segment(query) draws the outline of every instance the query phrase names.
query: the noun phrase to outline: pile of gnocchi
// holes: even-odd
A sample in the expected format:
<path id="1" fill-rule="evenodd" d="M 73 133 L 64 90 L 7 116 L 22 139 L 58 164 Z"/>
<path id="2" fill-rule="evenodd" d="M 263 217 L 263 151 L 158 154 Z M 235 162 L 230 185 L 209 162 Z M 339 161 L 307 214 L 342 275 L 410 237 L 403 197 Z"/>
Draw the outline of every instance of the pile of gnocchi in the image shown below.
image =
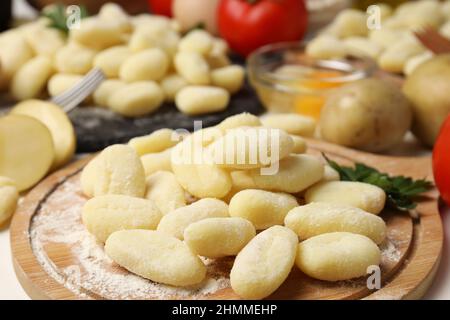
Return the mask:
<path id="1" fill-rule="evenodd" d="M 136 117 L 152 113 L 160 107 L 164 101 L 174 102 L 181 112 L 192 115 L 222 111 L 227 107 L 231 95 L 237 92 L 243 84 L 245 74 L 243 66 L 232 65 L 227 55 L 228 47 L 225 41 L 215 37 L 203 30 L 194 30 L 183 36 L 180 32 L 178 24 L 169 18 L 147 14 L 129 16 L 117 4 L 107 3 L 101 9 L 98 15 L 82 19 L 78 28 L 71 28 L 67 36 L 58 30 L 50 28 L 48 18 L 43 18 L 0 34 L 0 90 L 8 90 L 15 99 L 19 101 L 42 97 L 46 95 L 55 96 L 70 88 L 94 67 L 100 68 L 108 79 L 102 83 L 89 99 L 99 106 L 106 107 L 126 117 Z"/>
<path id="2" fill-rule="evenodd" d="M 310 56 L 321 59 L 330 59 L 343 58 L 349 55 L 369 57 L 377 61 L 380 68 L 388 72 L 410 74 L 421 64 L 433 57 L 433 53 L 425 48 L 416 38 L 413 32 L 421 28 L 430 26 L 436 28 L 444 36 L 450 39 L 450 1 L 425 0 L 407 2 L 394 9 L 386 4 L 378 4 L 379 12 L 370 9 L 368 13 L 354 9 L 347 9 L 341 12 L 330 25 L 323 30 L 320 34 L 307 45 L 307 52 Z M 380 13 L 381 25 L 372 29 L 368 29 L 368 23 L 377 22 L 369 16 Z"/>
<path id="3" fill-rule="evenodd" d="M 236 256 L 230 274 L 231 286 L 234 292 L 244 299 L 261 299 L 270 295 L 285 281 L 294 265 L 310 277 L 326 281 L 345 280 L 364 276 L 369 266 L 380 264 L 381 254 L 378 246 L 386 238 L 386 224 L 378 215 L 384 208 L 386 197 L 382 189 L 369 184 L 339 181 L 339 174 L 316 157 L 305 154 L 306 146 L 305 136 L 311 136 L 316 124 L 309 118 L 291 114 L 268 115 L 261 119 L 245 112 L 228 118 L 216 126 L 185 134 L 167 129 L 162 129 L 146 136 L 133 139 L 127 144 L 109 146 L 90 161 L 83 170 L 80 178 L 83 192 L 89 199 L 82 209 L 82 220 L 88 231 L 104 244 L 104 251 L 114 262 L 133 273 L 155 282 L 175 286 L 190 286 L 199 284 L 208 276 L 203 258 L 218 259 L 228 256 Z M 254 144 L 271 155 L 278 154 L 276 162 L 240 160 L 236 155 L 249 155 Z M 253 134 L 256 140 L 241 147 L 223 144 L 228 139 L 235 137 L 238 131 Z M 262 169 L 269 165 L 278 167 L 275 172 L 264 175 Z M 225 162 L 215 154 L 223 146 Z M 177 156 L 186 148 L 192 152 L 187 156 Z M 190 161 L 196 157 L 210 161 Z"/>

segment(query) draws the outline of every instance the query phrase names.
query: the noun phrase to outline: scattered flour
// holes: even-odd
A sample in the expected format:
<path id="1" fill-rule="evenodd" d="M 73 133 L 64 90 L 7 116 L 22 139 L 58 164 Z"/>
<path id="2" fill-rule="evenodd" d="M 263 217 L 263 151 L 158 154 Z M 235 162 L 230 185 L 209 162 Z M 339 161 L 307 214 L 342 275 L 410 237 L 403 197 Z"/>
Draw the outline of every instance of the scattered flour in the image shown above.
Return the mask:
<path id="1" fill-rule="evenodd" d="M 230 287 L 228 273 L 232 263 L 222 262 L 218 263 L 214 260 L 208 259 L 203 259 L 208 271 L 207 279 L 202 283 L 194 287 L 180 288 L 159 284 L 133 274 L 119 267 L 105 254 L 103 247 L 85 228 L 81 220 L 81 213 L 82 207 L 86 200 L 81 194 L 79 184 L 74 182 L 72 178 L 59 187 L 56 191 L 49 196 L 33 219 L 31 229 L 31 242 L 33 250 L 39 262 L 50 276 L 80 297 L 87 299 L 96 295 L 109 299 L 177 299 L 190 298 L 194 299 L 203 298 L 220 290 Z M 52 248 L 67 248 L 69 258 L 56 267 L 51 258 Z"/>

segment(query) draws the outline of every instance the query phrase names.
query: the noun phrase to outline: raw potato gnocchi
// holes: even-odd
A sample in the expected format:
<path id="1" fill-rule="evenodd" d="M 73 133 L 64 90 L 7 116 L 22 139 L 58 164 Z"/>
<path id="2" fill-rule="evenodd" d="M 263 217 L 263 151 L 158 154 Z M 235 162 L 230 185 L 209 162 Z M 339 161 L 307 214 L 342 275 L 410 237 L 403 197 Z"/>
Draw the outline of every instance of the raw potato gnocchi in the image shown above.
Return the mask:
<path id="1" fill-rule="evenodd" d="M 314 119 L 310 117 L 304 116 L 297 114 L 288 113 L 286 114 L 268 114 L 261 117 L 261 121 L 264 126 L 268 127 L 281 129 L 289 133 L 289 134 L 307 137 L 313 136 L 316 128 L 316 123 Z"/>
<path id="2" fill-rule="evenodd" d="M 0 83 L 0 88 L 7 87 L 8 83 L 12 78 L 17 71 L 28 61 L 34 56 L 33 51 L 24 38 L 19 32 L 12 32 L 3 36 L 0 40 L 0 59 L 2 68 L 2 72 L 5 79 L 3 83 Z"/>
<path id="3" fill-rule="evenodd" d="M 83 223 L 90 233 L 94 235 L 98 241 L 104 243 L 112 233 L 122 230 L 137 229 L 148 229 L 152 230 L 156 228 L 162 216 L 161 212 L 152 201 L 123 195 L 105 195 L 93 198 L 87 201 L 83 207 L 82 216 Z"/>
<path id="4" fill-rule="evenodd" d="M 120 66 L 119 75 L 121 79 L 126 82 L 149 81 L 156 81 L 162 79 L 167 72 L 169 65 L 169 59 L 164 51 L 158 48 L 150 48 L 152 49 L 147 49 L 134 54 L 127 58 Z"/>
<path id="5" fill-rule="evenodd" d="M 124 145 L 113 145 L 101 151 L 95 166 L 96 170 L 93 191 L 94 196 L 110 194 L 115 194 L 132 196 L 140 198 L 144 197 L 146 188 L 144 168 L 137 154 L 131 147 Z"/>
<path id="6" fill-rule="evenodd" d="M 0 118 L 0 176 L 4 176 L 11 179 L 15 182 L 19 192 L 29 189 L 43 178 L 49 170 L 54 160 L 54 149 L 52 137 L 48 128 L 38 120 L 27 116 L 19 115 L 8 115 Z"/>
<path id="7" fill-rule="evenodd" d="M 71 74 L 59 73 L 53 75 L 49 80 L 47 84 L 47 90 L 49 94 L 53 97 L 58 95 L 71 88 L 83 79 L 82 75 Z M 106 82 L 104 82 L 99 86 L 101 86 Z"/>
<path id="8" fill-rule="evenodd" d="M 11 94 L 18 100 L 23 100 L 37 97 L 41 94 L 53 72 L 53 66 L 50 58 L 43 56 L 40 56 L 33 58 L 24 64 L 15 74 L 11 82 Z"/>
<path id="9" fill-rule="evenodd" d="M 238 65 L 230 65 L 232 66 L 227 66 L 220 68 L 215 69 L 211 71 L 211 79 L 212 85 L 220 87 L 225 89 L 232 94 L 240 90 L 244 82 L 245 72 L 244 68 Z"/>
<path id="10" fill-rule="evenodd" d="M 225 170 L 211 163 L 204 154 L 200 151 L 193 150 L 193 146 L 192 139 L 186 139 L 173 148 L 171 155 L 172 170 L 181 186 L 192 195 L 201 198 L 214 197 L 220 199 L 227 195 L 231 188 L 232 184 L 230 173 Z"/>
<path id="11" fill-rule="evenodd" d="M 205 59 L 199 53 L 193 52 L 178 52 L 175 56 L 174 60 L 174 64 L 177 72 L 191 84 L 196 85 L 210 85 L 210 73 L 209 66 Z"/>
<path id="12" fill-rule="evenodd" d="M 298 241 L 297 236 L 290 229 L 280 226 L 274 226 L 258 234 L 258 235 L 251 240 L 237 256 L 233 265 L 230 275 L 231 287 L 238 295 L 245 299 L 261 299 L 266 297 L 273 293 L 285 280 L 288 276 L 294 264 L 297 251 Z"/>
<path id="13" fill-rule="evenodd" d="M 188 286 L 200 283 L 206 277 L 206 268 L 200 258 L 191 252 L 191 251 L 182 241 L 170 236 L 156 231 L 146 230 L 126 230 L 113 233 L 107 240 L 105 246 L 105 250 L 108 256 L 119 265 L 134 273 L 152 281 L 175 286 Z"/>
<path id="14" fill-rule="evenodd" d="M 286 216 L 290 210 L 298 206 L 298 203 L 295 197 L 289 194 L 281 193 L 277 193 L 260 190 L 248 189 L 239 192 L 232 197 L 229 206 L 229 212 L 231 217 L 240 217 L 248 220 L 253 223 L 253 224 L 257 230 L 263 230 L 275 225 L 283 225 Z"/>
<path id="15" fill-rule="evenodd" d="M 127 46 L 115 46 L 102 51 L 96 55 L 93 62 L 93 66 L 101 69 L 106 76 L 110 78 L 118 78 L 121 65 L 131 56 L 131 52 Z"/>
<path id="16" fill-rule="evenodd" d="M 179 208 L 163 216 L 158 226 L 157 230 L 170 235 L 181 240 L 184 240 L 184 231 L 190 224 L 204 219 L 211 218 L 229 217 L 228 209 L 228 205 L 224 202 L 220 200 L 212 198 L 204 198 L 187 206 Z"/>
<path id="17" fill-rule="evenodd" d="M 70 120 L 64 111 L 58 106 L 49 102 L 38 100 L 26 100 L 16 105 L 10 112 L 14 114 L 29 116 L 38 120 L 44 124 L 49 130 L 52 137 L 54 148 L 54 158 L 52 166 L 52 170 L 58 168 L 69 162 L 75 154 L 76 144 L 76 140 L 75 131 Z"/>
<path id="18" fill-rule="evenodd" d="M 13 180 L 9 179 L 10 178 L 0 176 L 0 226 L 2 226 L 5 222 L 9 220 L 16 210 L 17 204 L 19 198 L 19 194 L 17 189 Z"/>
<path id="19" fill-rule="evenodd" d="M 170 74 L 163 78 L 160 83 L 163 90 L 165 94 L 166 100 L 167 101 L 172 102 L 174 101 L 177 94 L 180 90 L 189 85 L 189 84 L 184 78 L 177 74 Z"/>
<path id="20" fill-rule="evenodd" d="M 179 42 L 179 48 L 178 46 L 179 51 L 184 52 L 195 52 L 205 56 L 212 50 L 213 46 L 213 38 L 207 31 L 197 29 L 190 32 Z"/>
<path id="21" fill-rule="evenodd" d="M 103 81 L 94 92 L 93 95 L 93 99 L 95 104 L 103 107 L 107 107 L 109 103 L 109 98 L 116 92 L 126 87 L 127 84 L 123 81 L 116 79 L 108 79 L 104 81 Z"/>
<path id="22" fill-rule="evenodd" d="M 260 119 L 256 116 L 249 113 L 244 112 L 244 113 L 239 114 L 228 117 L 218 124 L 217 127 L 223 131 L 240 127 L 258 127 L 262 126 Z"/>
<path id="23" fill-rule="evenodd" d="M 307 144 L 304 138 L 301 137 L 296 135 L 291 135 L 291 137 L 293 141 L 293 147 L 291 151 L 291 153 L 300 154 L 305 153 L 307 148 Z"/>
<path id="24" fill-rule="evenodd" d="M 164 171 L 158 171 L 147 177 L 146 183 L 147 187 L 146 198 L 154 202 L 164 216 L 176 209 L 186 206 L 185 195 L 184 191 L 177 181 L 175 176 L 172 172 Z"/>
<path id="25" fill-rule="evenodd" d="M 251 222 L 245 219 L 236 217 L 234 218 L 210 218 L 198 221 L 191 224 L 184 230 L 184 241 L 190 248 L 196 254 L 210 258 L 217 258 L 237 255 L 248 242 L 257 234 Z"/>
<path id="26" fill-rule="evenodd" d="M 268 175 L 263 175 L 260 173 L 260 169 L 252 169 L 241 173 L 240 175 L 246 177 L 245 181 L 249 181 L 252 185 L 244 187 L 256 188 L 273 191 L 277 191 L 291 193 L 296 193 L 301 192 L 322 179 L 324 172 L 324 166 L 317 158 L 307 155 L 300 155 L 292 154 L 279 162 L 279 168 L 276 174 Z"/>
<path id="27" fill-rule="evenodd" d="M 91 49 L 86 47 L 81 46 L 76 43 L 69 43 L 64 47 L 58 50 L 55 56 L 55 66 L 58 72 L 62 73 L 77 74 L 83 75 L 90 71 L 93 65 L 93 60 L 97 53 L 97 51 Z"/>
<path id="28" fill-rule="evenodd" d="M 316 202 L 312 203 L 292 209 L 287 215 L 285 219 L 285 225 L 296 233 L 301 240 L 307 239 L 321 234 L 333 232 L 349 232 L 363 235 L 371 239 L 378 244 L 382 243 L 386 236 L 386 225 L 382 218 L 355 207 L 340 204 Z"/>
<path id="29" fill-rule="evenodd" d="M 345 181 L 332 181 L 330 182 L 322 182 L 308 189 L 305 195 L 306 203 L 317 202 L 321 202 L 334 203 L 348 205 L 359 208 L 365 211 L 375 214 L 379 214 L 383 209 L 385 205 L 386 197 L 385 191 L 376 186 L 370 184 L 357 182 Z"/>
<path id="30" fill-rule="evenodd" d="M 71 30 L 69 39 L 75 41 L 84 46 L 98 50 L 102 50 L 113 46 L 122 44 L 125 40 L 121 31 L 121 25 L 114 21 L 108 21 L 104 19 L 101 20 L 96 17 L 89 17 L 81 20 L 80 27 Z"/>
<path id="31" fill-rule="evenodd" d="M 163 151 L 170 148 L 174 146 L 178 143 L 180 138 L 174 130 L 168 129 L 159 129 L 148 135 L 134 138 L 130 140 L 128 144 L 141 156 L 150 153 L 155 153 Z"/>
<path id="32" fill-rule="evenodd" d="M 292 151 L 294 144 L 292 139 L 287 133 L 282 130 L 262 127 L 248 127 L 242 128 L 228 129 L 226 134 L 208 147 L 215 164 L 220 167 L 236 169 L 242 169 L 259 168 L 265 166 L 269 166 L 288 156 Z"/>
<path id="33" fill-rule="evenodd" d="M 347 48 L 343 42 L 335 37 L 331 35 L 321 35 L 309 42 L 306 48 L 306 52 L 308 55 L 317 59 L 330 59 L 334 58 L 338 59 L 343 58 L 348 54 Z"/>
<path id="34" fill-rule="evenodd" d="M 186 86 L 178 92 L 175 98 L 175 102 L 178 109 L 182 112 L 189 115 L 194 115 L 218 112 L 226 109 L 230 99 L 229 93 L 224 89 L 216 87 L 202 86 Z"/>
<path id="35" fill-rule="evenodd" d="M 158 84 L 152 81 L 141 81 L 132 83 L 120 88 L 109 97 L 107 103 L 109 108 L 119 114 L 129 117 L 136 117 L 154 112 L 164 102 L 164 93 Z"/>
<path id="36" fill-rule="evenodd" d="M 381 260 L 381 254 L 377 245 L 368 238 L 364 236 L 356 234 L 344 232 L 336 232 L 319 235 L 304 241 L 299 244 L 296 260 L 296 264 L 299 269 L 310 277 L 321 280 L 332 281 L 346 280 L 363 276 L 367 274 L 367 267 L 379 265 Z"/>
<path id="37" fill-rule="evenodd" d="M 154 173 L 158 171 L 172 171 L 171 158 L 171 148 L 161 152 L 155 153 L 144 154 L 141 158 L 145 173 L 146 176 L 149 176 Z"/>
<path id="38" fill-rule="evenodd" d="M 87 163 L 87 164 L 83 169 L 81 173 L 80 180 L 81 188 L 84 195 L 90 198 L 94 196 L 94 188 L 96 180 L 97 174 L 97 167 L 100 163 L 100 158 L 101 157 L 97 156 Z"/>

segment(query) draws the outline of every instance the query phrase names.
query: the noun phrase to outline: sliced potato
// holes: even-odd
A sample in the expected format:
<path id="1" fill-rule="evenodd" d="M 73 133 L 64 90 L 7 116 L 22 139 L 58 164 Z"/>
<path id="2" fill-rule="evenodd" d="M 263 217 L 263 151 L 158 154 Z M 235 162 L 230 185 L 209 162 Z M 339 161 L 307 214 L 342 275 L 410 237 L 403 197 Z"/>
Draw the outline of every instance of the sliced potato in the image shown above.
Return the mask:
<path id="1" fill-rule="evenodd" d="M 52 164 L 54 159 L 54 149 L 51 135 L 47 127 L 37 120 L 27 116 L 19 115 L 10 115 L 0 118 L 0 176 L 4 176 L 10 178 L 15 181 L 19 192 L 25 190 L 34 185 L 45 176 Z"/>
<path id="2" fill-rule="evenodd" d="M 52 165 L 52 169 L 60 167 L 70 161 L 75 152 L 76 144 L 76 139 L 73 126 L 66 114 L 60 107 L 52 103 L 38 100 L 27 100 L 18 104 L 12 109 L 11 113 L 16 114 L 29 116 L 38 120 L 48 127 L 51 133 L 55 150 L 55 157 Z"/>

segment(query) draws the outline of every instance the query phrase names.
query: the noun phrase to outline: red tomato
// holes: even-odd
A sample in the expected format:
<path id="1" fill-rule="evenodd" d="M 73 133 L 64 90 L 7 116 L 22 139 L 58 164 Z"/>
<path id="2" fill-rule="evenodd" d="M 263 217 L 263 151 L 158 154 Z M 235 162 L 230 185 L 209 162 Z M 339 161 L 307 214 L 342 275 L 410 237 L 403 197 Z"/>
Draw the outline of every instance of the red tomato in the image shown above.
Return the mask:
<path id="1" fill-rule="evenodd" d="M 446 120 L 441 128 L 441 130 L 437 140 L 434 146 L 433 155 L 433 170 L 435 182 L 441 194 L 441 196 L 450 207 L 450 115 Z"/>
<path id="2" fill-rule="evenodd" d="M 148 0 L 149 5 L 152 12 L 159 15 L 163 15 L 165 16 L 172 17 L 172 0 Z"/>
<path id="3" fill-rule="evenodd" d="M 228 43 L 233 50 L 242 55 L 246 56 L 256 49 L 264 45 L 279 42 L 300 40 L 304 35 L 307 28 L 307 12 L 304 0 L 221 0 L 218 9 L 218 21 L 219 31 L 221 35 Z"/>

